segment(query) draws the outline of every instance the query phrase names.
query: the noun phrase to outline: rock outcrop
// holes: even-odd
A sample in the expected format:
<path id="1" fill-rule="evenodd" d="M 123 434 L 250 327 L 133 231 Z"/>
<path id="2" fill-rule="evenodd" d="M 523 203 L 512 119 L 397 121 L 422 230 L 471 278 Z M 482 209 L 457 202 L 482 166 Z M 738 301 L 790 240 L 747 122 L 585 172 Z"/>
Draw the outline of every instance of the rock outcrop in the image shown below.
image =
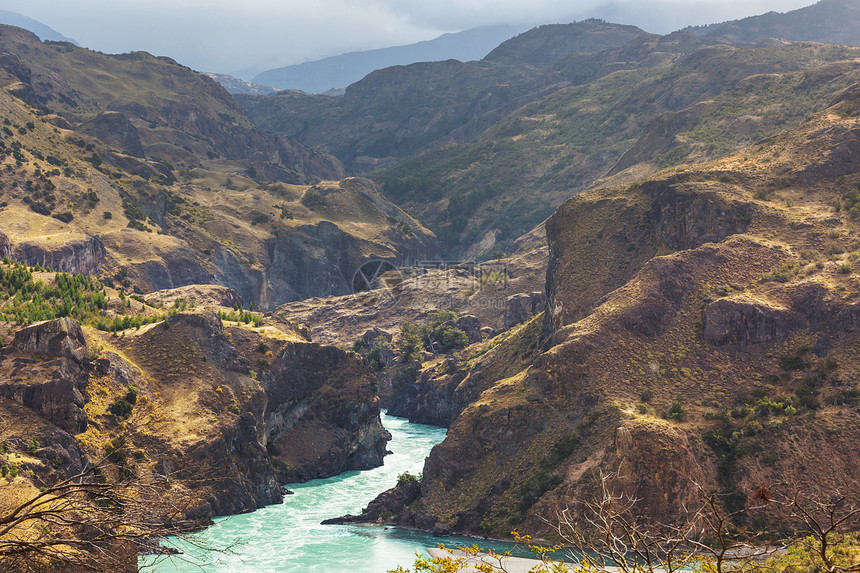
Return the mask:
<path id="1" fill-rule="evenodd" d="M 290 343 L 280 350 L 262 380 L 268 398 L 265 415 L 267 448 L 273 460 L 281 482 L 302 481 L 314 478 L 331 476 L 346 470 L 367 469 L 381 465 L 390 435 L 381 424 L 375 378 L 365 363 L 357 357 L 336 348 L 312 343 Z"/>
<path id="2" fill-rule="evenodd" d="M 0 395 L 10 398 L 42 415 L 47 420 L 71 434 L 76 434 L 87 430 L 88 418 L 84 410 L 89 360 L 86 344 L 80 325 L 72 319 L 62 318 L 33 325 L 18 331 L 9 349 L 3 351 L 2 358 L 3 369 L 6 373 L 0 386 Z"/>
<path id="3" fill-rule="evenodd" d="M 124 114 L 114 111 L 106 111 L 85 122 L 78 127 L 77 131 L 96 137 L 108 145 L 126 154 L 138 157 L 145 157 L 145 152 L 137 130 Z"/>
<path id="4" fill-rule="evenodd" d="M 205 306 L 210 305 L 231 308 L 235 307 L 244 308 L 244 302 L 240 294 L 232 288 L 216 285 L 195 284 L 176 288 L 159 290 L 145 295 L 144 297 L 147 303 L 160 306 L 167 306 L 175 304 L 178 299 L 192 305 Z"/>
<path id="5" fill-rule="evenodd" d="M 505 302 L 505 311 L 503 320 L 505 328 L 510 328 L 516 325 L 524 322 L 534 315 L 544 311 L 546 308 L 546 295 L 541 292 L 533 292 L 531 293 L 522 293 L 508 297 Z"/>
<path id="6" fill-rule="evenodd" d="M 12 248 L 8 236 L 1 231 L 0 232 L 0 259 L 4 256 L 12 256 Z"/>
<path id="7" fill-rule="evenodd" d="M 21 352 L 37 354 L 44 356 L 71 358 L 83 366 L 88 360 L 86 342 L 80 324 L 72 319 L 66 318 L 60 318 L 26 327 L 16 332 L 12 346 Z"/>
<path id="8" fill-rule="evenodd" d="M 83 274 L 96 274 L 106 256 L 106 250 L 101 240 L 97 237 L 88 237 L 82 240 L 67 242 L 56 245 L 31 241 L 22 242 L 15 245 L 13 251 L 15 258 L 30 265 L 38 265 L 58 271 Z"/>

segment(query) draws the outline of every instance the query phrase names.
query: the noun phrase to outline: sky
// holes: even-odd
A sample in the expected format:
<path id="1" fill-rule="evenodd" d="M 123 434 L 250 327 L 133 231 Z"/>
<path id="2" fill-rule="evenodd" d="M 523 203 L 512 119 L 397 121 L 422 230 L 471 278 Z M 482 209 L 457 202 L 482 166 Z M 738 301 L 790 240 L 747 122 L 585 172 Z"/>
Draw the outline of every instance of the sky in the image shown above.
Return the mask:
<path id="1" fill-rule="evenodd" d="M 496 24 L 533 25 L 569 22 L 597 16 L 614 22 L 637 25 L 650 32 L 665 33 L 685 26 L 719 22 L 774 10 L 784 12 L 812 4 L 815 0 L 0 0 L 0 9 L 14 11 L 44 23 L 86 47 L 112 54 L 141 50 L 170 57 L 198 71 L 228 73 L 248 79 L 259 71 L 349 52 L 408 44 L 437 37 L 443 33 Z"/>

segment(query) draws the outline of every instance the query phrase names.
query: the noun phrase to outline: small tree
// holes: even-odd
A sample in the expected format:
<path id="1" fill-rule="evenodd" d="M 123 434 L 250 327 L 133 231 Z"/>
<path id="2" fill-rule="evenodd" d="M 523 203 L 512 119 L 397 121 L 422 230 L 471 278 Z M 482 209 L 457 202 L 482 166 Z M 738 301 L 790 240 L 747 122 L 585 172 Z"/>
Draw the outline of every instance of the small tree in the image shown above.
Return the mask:
<path id="1" fill-rule="evenodd" d="M 411 322 L 406 321 L 401 324 L 399 334 L 395 340 L 395 345 L 402 354 L 405 362 L 408 362 L 416 358 L 423 347 L 421 329 Z"/>
<path id="2" fill-rule="evenodd" d="M 183 515 L 193 501 L 191 495 L 176 487 L 168 477 L 155 474 L 145 477 L 118 472 L 126 478 L 111 482 L 104 477 L 113 465 L 110 454 L 100 460 L 75 475 L 29 494 L 18 485 L 6 484 L 7 491 L 0 494 L 0 570 L 14 572 L 61 570 L 104 572 L 137 571 L 137 555 L 142 551 L 157 552 L 159 537 L 188 533 L 199 525 L 184 521 Z"/>

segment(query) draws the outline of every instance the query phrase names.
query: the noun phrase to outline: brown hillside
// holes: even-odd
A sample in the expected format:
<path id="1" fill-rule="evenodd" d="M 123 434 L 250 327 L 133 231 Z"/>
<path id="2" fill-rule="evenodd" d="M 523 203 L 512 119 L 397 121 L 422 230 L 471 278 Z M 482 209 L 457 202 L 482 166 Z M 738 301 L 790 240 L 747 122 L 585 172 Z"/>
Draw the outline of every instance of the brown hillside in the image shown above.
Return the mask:
<path id="1" fill-rule="evenodd" d="M 556 513 L 591 491 L 598 471 L 615 474 L 614 486 L 641 500 L 640 508 L 653 519 L 671 523 L 698 496 L 696 486 L 732 493 L 733 503 L 744 505 L 757 487 L 803 483 L 811 475 L 820 486 L 856 488 L 852 478 L 860 473 L 858 348 L 860 284 L 856 276 L 860 243 L 855 224 L 858 206 L 858 121 L 853 88 L 826 110 L 807 119 L 797 128 L 719 162 L 671 169 L 638 184 L 593 190 L 568 201 L 546 224 L 551 260 L 547 276 L 549 338 L 533 333 L 549 347 L 529 367 L 488 387 L 454 422 L 445 441 L 433 451 L 424 469 L 420 499 L 396 516 L 373 516 L 441 531 L 504 535 L 513 529 L 548 535 Z M 512 337 L 502 359 L 529 346 L 528 339 Z"/>

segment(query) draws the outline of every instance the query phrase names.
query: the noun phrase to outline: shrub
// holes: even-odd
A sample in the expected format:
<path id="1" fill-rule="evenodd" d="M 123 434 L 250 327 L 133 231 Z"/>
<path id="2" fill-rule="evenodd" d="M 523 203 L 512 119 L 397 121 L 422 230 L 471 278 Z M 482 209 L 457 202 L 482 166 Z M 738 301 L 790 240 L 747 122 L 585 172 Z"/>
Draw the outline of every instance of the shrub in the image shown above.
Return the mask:
<path id="1" fill-rule="evenodd" d="M 806 361 L 804 357 L 805 352 L 798 350 L 794 355 L 786 355 L 780 358 L 779 364 L 782 369 L 786 371 L 792 371 L 803 370 L 807 365 Z"/>
<path id="2" fill-rule="evenodd" d="M 397 486 L 402 487 L 412 484 L 420 483 L 421 479 L 421 474 L 416 475 L 411 473 L 407 471 L 402 473 L 398 475 L 397 480 Z"/>
<path id="3" fill-rule="evenodd" d="M 51 209 L 46 205 L 38 201 L 31 201 L 29 204 L 30 209 L 35 212 L 42 215 L 49 216 L 51 215 Z"/>
<path id="4" fill-rule="evenodd" d="M 456 314 L 451 311 L 441 311 L 428 314 L 429 323 L 421 329 L 422 340 L 425 348 L 434 352 L 446 352 L 452 349 L 465 347 L 469 345 L 468 337 L 464 331 L 455 327 L 452 323 L 456 318 Z"/>
<path id="5" fill-rule="evenodd" d="M 683 396 L 678 395 L 675 400 L 670 406 L 668 411 L 666 412 L 665 417 L 673 420 L 677 422 L 683 422 L 685 418 L 685 411 L 683 405 Z"/>
<path id="6" fill-rule="evenodd" d="M 300 201 L 307 208 L 312 210 L 316 208 L 324 207 L 326 204 L 324 198 L 316 188 L 312 187 L 305 192 Z"/>
<path id="7" fill-rule="evenodd" d="M 405 362 L 408 362 L 417 357 L 419 352 L 423 347 L 423 343 L 420 329 L 413 322 L 405 321 L 400 325 L 400 333 L 395 339 L 395 346 L 402 354 Z"/>
<path id="8" fill-rule="evenodd" d="M 109 412 L 117 416 L 120 420 L 124 420 L 131 416 L 133 409 L 133 404 L 129 402 L 124 398 L 118 398 L 108 408 Z"/>

